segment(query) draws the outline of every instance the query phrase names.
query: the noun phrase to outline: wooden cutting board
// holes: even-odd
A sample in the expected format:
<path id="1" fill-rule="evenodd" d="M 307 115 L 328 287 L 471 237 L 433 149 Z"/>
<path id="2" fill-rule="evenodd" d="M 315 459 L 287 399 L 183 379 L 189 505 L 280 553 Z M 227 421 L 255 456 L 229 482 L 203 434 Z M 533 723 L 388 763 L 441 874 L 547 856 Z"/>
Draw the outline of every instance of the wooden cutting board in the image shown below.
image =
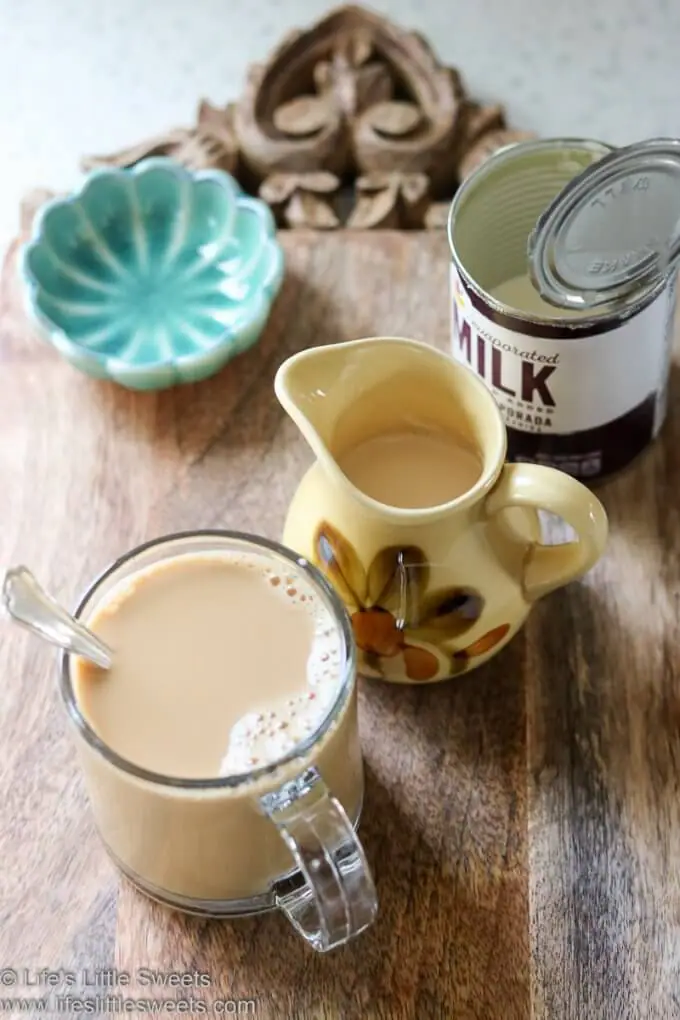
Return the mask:
<path id="1" fill-rule="evenodd" d="M 377 879 L 380 919 L 356 944 L 322 957 L 311 952 L 278 916 L 216 924 L 166 913 L 119 881 L 96 837 L 56 692 L 55 657 L 36 640 L 0 621 L 0 784 L 0 966 L 18 971 L 18 986 L 0 985 L 2 995 L 43 995 L 50 989 L 22 987 L 25 969 L 95 970 L 204 972 L 210 987 L 191 989 L 194 1000 L 255 1000 L 239 1013 L 273 1020 L 666 1020 L 680 1015 L 680 631 L 680 429 L 678 371 L 673 372 L 670 418 L 661 440 L 623 476 L 600 489 L 613 525 L 608 555 L 586 580 L 540 602 L 522 633 L 491 664 L 455 682 L 421 689 L 366 683 L 361 688 L 361 727 L 368 777 L 361 835 Z M 12 250 L 4 270 L 0 300 L 0 564 L 27 562 L 56 595 L 69 604 L 97 571 L 132 545 L 171 530 L 225 526 L 279 537 L 286 506 L 311 454 L 273 397 L 272 379 L 282 359 L 306 346 L 378 334 L 412 336 L 446 349 L 448 338 L 448 257 L 443 234 L 283 234 L 288 260 L 287 280 L 261 343 L 211 381 L 159 394 L 136 394 L 80 376 L 34 335 L 22 316 Z M 110 986 L 87 994 L 130 994 L 114 973 Z M 162 998 L 188 991 L 146 989 L 143 994 Z"/>

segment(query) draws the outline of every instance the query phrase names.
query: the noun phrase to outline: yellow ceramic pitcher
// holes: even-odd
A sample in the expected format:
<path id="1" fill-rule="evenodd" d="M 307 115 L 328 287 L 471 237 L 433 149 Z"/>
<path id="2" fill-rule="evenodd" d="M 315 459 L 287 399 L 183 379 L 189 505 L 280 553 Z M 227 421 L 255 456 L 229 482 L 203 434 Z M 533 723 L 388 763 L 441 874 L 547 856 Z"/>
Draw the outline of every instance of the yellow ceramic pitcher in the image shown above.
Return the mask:
<path id="1" fill-rule="evenodd" d="M 306 350 L 288 359 L 277 372 L 275 390 L 279 401 L 304 435 L 316 457 L 291 502 L 282 541 L 319 567 L 333 583 L 350 611 L 363 674 L 398 682 L 430 682 L 445 679 L 478 666 L 507 643 L 524 621 L 534 600 L 588 572 L 604 550 L 608 524 L 603 506 L 589 490 L 570 476 L 551 468 L 525 464 L 505 465 L 506 432 L 498 407 L 482 380 L 447 356 L 422 343 L 400 338 L 372 338 Z M 479 480 L 456 500 L 423 509 L 404 509 L 381 504 L 355 487 L 340 469 L 335 458 L 354 443 L 421 420 L 452 428 L 477 454 L 482 465 Z M 557 546 L 541 545 L 539 508 L 558 515 L 574 529 L 576 540 Z"/>

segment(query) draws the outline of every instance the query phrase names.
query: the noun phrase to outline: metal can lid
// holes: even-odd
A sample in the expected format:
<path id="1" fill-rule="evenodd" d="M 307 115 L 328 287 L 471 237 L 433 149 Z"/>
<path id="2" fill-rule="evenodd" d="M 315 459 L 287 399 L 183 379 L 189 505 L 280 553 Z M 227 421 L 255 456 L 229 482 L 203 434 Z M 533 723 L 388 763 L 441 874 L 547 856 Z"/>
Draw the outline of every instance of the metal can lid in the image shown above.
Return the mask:
<path id="1" fill-rule="evenodd" d="M 680 139 L 654 139 L 618 149 L 599 160 L 573 179 L 539 217 L 528 243 L 529 267 L 534 284 L 545 299 L 557 307 L 594 309 L 609 305 L 625 306 L 636 301 L 640 295 L 665 277 L 680 256 Z"/>

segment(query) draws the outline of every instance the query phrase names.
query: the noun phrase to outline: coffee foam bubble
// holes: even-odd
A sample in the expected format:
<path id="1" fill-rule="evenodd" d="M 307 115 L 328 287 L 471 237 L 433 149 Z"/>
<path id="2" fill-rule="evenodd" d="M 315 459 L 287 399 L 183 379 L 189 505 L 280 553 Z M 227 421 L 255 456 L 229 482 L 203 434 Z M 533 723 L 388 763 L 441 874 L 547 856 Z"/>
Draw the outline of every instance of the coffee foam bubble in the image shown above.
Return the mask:
<path id="1" fill-rule="evenodd" d="M 298 745 L 313 735 L 330 712 L 338 694 L 343 676 L 344 657 L 341 632 L 331 613 L 305 577 L 290 570 L 278 572 L 254 557 L 248 557 L 243 564 L 263 571 L 273 590 L 309 614 L 314 622 L 314 634 L 307 665 L 305 690 L 297 695 L 261 706 L 260 710 L 246 714 L 232 727 L 226 753 L 221 761 L 220 775 L 224 777 L 241 774 L 272 764 L 292 751 Z"/>

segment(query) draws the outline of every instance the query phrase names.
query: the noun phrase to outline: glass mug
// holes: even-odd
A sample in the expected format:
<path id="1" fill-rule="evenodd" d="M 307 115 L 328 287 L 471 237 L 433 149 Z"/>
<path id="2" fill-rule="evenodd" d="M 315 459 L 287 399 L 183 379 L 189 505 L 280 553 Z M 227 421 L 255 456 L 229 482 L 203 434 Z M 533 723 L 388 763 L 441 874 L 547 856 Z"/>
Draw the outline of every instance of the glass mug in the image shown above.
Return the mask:
<path id="1" fill-rule="evenodd" d="M 209 917 L 237 917 L 280 908 L 303 937 L 319 952 L 337 947 L 365 930 L 376 917 L 377 901 L 373 880 L 355 830 L 361 814 L 364 784 L 357 715 L 356 658 L 350 621 L 339 597 L 316 569 L 276 542 L 232 532 L 206 531 L 164 537 L 136 548 L 109 567 L 87 590 L 74 613 L 85 625 L 119 583 L 139 571 L 189 553 L 253 553 L 277 570 L 301 572 L 331 615 L 341 640 L 341 678 L 335 700 L 316 730 L 272 764 L 244 774 L 204 780 L 172 778 L 142 769 L 119 756 L 96 735 L 79 708 L 74 692 L 69 653 L 61 657 L 61 692 L 71 720 L 95 822 L 108 852 L 123 873 L 145 894 L 171 908 Z"/>

